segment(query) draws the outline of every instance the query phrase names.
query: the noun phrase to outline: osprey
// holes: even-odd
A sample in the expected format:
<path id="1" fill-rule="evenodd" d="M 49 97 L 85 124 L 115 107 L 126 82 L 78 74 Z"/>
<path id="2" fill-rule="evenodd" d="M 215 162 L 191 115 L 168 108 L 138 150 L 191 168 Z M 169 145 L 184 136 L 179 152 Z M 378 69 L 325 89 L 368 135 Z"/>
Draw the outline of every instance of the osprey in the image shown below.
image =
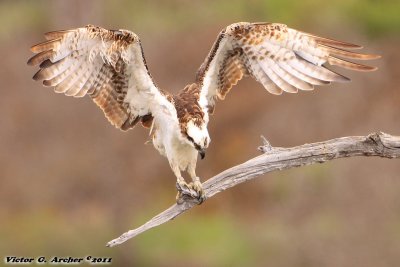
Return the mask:
<path id="1" fill-rule="evenodd" d="M 134 33 L 127 30 L 109 30 L 91 25 L 70 30 L 54 31 L 45 34 L 46 42 L 32 46 L 31 51 L 37 54 L 28 60 L 28 65 L 39 65 L 40 70 L 33 76 L 33 80 L 43 80 L 43 85 L 53 87 L 57 93 L 63 93 L 68 96 L 82 97 L 88 94 L 102 110 L 111 124 L 124 131 L 131 129 L 139 122 L 149 130 L 155 148 L 168 159 L 171 168 L 177 179 L 178 200 L 185 196 L 195 198 L 201 203 L 205 198 L 201 183 L 195 171 L 198 154 L 203 158 L 211 140 L 207 128 L 209 117 L 214 111 L 216 99 L 223 100 L 232 87 L 245 76 L 251 76 L 263 85 L 268 92 L 279 96 L 282 92 L 295 93 L 299 90 L 312 91 L 315 85 L 326 85 L 332 82 L 346 82 L 350 79 L 327 68 L 327 64 L 358 71 L 373 71 L 377 68 L 352 62 L 344 59 L 370 60 L 380 57 L 376 55 L 356 53 L 348 50 L 363 48 L 354 44 L 321 37 L 292 29 L 283 24 L 271 23 L 254 23 L 240 22 L 228 26 L 220 32 L 208 55 L 198 71 L 194 82 L 188 85 L 175 96 L 159 88 L 153 80 L 147 67 L 139 37 Z M 193 182 L 187 184 L 180 173 L 186 170 Z"/>

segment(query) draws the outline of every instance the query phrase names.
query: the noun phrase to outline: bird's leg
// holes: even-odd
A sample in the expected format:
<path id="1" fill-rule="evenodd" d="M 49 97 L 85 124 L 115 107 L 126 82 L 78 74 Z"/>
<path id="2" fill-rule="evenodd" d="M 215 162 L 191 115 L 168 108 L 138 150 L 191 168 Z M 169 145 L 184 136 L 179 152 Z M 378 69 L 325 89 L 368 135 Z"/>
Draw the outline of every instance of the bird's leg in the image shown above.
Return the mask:
<path id="1" fill-rule="evenodd" d="M 190 188 L 196 191 L 197 195 L 197 197 L 196 197 L 200 205 L 205 199 L 205 195 L 202 187 L 202 183 L 200 182 L 200 178 L 196 176 L 195 170 L 196 164 L 196 162 L 193 163 L 195 164 L 190 164 L 188 168 L 188 172 L 192 180 L 192 181 L 189 185 Z"/>
<path id="2" fill-rule="evenodd" d="M 188 196 L 192 198 L 194 198 L 197 196 L 196 191 L 189 186 L 181 175 L 181 173 L 178 166 L 172 166 L 171 164 L 171 167 L 174 173 L 177 178 L 176 187 L 178 191 L 176 198 L 177 204 L 182 204 L 184 200 L 184 196 Z"/>

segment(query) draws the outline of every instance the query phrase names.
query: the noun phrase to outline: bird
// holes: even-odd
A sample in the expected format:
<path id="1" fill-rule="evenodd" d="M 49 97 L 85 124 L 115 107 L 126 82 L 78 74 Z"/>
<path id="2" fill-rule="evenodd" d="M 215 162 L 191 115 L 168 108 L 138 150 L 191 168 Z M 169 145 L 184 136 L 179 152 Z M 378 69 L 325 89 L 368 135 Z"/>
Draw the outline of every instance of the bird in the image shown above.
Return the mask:
<path id="1" fill-rule="evenodd" d="M 217 100 L 224 100 L 234 85 L 244 77 L 251 77 L 260 83 L 270 94 L 294 93 L 313 90 L 315 86 L 323 86 L 335 82 L 349 82 L 349 78 L 330 69 L 329 66 L 336 66 L 356 71 L 375 71 L 376 67 L 364 65 L 353 61 L 378 59 L 380 55 L 356 53 L 352 50 L 363 48 L 355 44 L 319 36 L 291 28 L 284 24 L 263 22 L 258 23 L 238 22 L 225 27 L 218 35 L 210 51 L 198 70 L 194 80 L 176 94 L 172 94 L 157 86 L 148 69 L 140 39 L 135 33 L 128 30 L 109 30 L 93 25 L 67 30 L 52 31 L 44 34 L 46 40 L 31 47 L 31 51 L 35 53 L 26 64 L 40 67 L 33 77 L 47 87 L 54 87 L 55 92 L 79 98 L 88 95 L 101 109 L 110 123 L 121 131 L 127 131 L 139 123 L 144 127 L 149 129 L 152 142 L 159 153 L 167 158 L 172 171 L 176 177 L 177 203 L 181 204 L 185 198 L 191 198 L 201 204 L 206 198 L 200 179 L 196 174 L 196 165 L 199 156 L 202 160 L 211 141 L 207 127 L 210 117 L 214 113 Z M 191 179 L 188 184 L 182 174 L 185 170 Z"/>

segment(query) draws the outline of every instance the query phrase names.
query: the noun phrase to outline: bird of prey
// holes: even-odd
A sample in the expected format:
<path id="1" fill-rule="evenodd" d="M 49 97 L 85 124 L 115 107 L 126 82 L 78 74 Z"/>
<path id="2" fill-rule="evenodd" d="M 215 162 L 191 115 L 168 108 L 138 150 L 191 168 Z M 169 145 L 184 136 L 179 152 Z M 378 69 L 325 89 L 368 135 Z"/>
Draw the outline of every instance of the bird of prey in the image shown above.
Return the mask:
<path id="1" fill-rule="evenodd" d="M 326 65 L 334 65 L 356 71 L 373 71 L 377 68 L 356 63 L 349 60 L 367 60 L 379 58 L 377 55 L 357 53 L 351 50 L 363 48 L 358 45 L 317 36 L 290 28 L 283 24 L 273 23 L 256 23 L 240 22 L 229 25 L 220 32 L 208 55 L 198 71 L 195 81 L 184 87 L 178 94 L 174 95 L 163 90 L 156 85 L 148 69 L 139 37 L 133 32 L 126 30 L 109 30 L 91 25 L 74 29 L 49 32 L 45 34 L 46 41 L 31 47 L 31 51 L 37 54 L 28 60 L 28 65 L 39 65 L 39 71 L 33 76 L 33 80 L 42 80 L 44 86 L 54 87 L 55 92 L 76 97 L 90 96 L 96 104 L 100 107 L 111 124 L 124 131 L 131 129 L 139 122 L 150 131 L 155 149 L 168 159 L 171 168 L 177 179 L 178 201 L 188 196 L 202 202 L 205 198 L 201 183 L 195 171 L 198 155 L 203 158 L 211 140 L 207 128 L 209 117 L 213 113 L 217 98 L 223 100 L 234 85 L 245 76 L 253 77 L 271 94 L 279 95 L 283 92 L 296 93 L 300 90 L 313 90 L 314 86 L 328 85 L 332 82 L 346 82 L 350 79 L 329 69 Z M 193 182 L 187 183 L 180 173 L 186 170 Z"/>

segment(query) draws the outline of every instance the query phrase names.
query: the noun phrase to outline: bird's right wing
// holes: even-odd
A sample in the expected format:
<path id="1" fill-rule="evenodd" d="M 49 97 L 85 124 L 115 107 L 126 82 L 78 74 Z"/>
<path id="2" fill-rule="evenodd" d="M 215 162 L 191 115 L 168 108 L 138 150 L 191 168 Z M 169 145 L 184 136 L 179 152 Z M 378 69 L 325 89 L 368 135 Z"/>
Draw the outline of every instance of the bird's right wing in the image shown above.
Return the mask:
<path id="1" fill-rule="evenodd" d="M 44 34 L 48 41 L 32 46 L 31 51 L 37 54 L 28 60 L 28 65 L 39 65 L 40 69 L 34 76 L 34 80 L 43 80 L 43 85 L 55 87 L 55 92 L 76 97 L 90 96 L 97 105 L 101 108 L 112 125 L 123 130 L 127 130 L 135 126 L 140 120 L 144 126 L 149 126 L 153 119 L 153 110 L 163 105 L 168 105 L 170 96 L 157 88 L 148 71 L 140 41 L 137 35 L 127 30 L 108 30 L 95 26 L 89 25 L 82 28 L 51 32 Z"/>

